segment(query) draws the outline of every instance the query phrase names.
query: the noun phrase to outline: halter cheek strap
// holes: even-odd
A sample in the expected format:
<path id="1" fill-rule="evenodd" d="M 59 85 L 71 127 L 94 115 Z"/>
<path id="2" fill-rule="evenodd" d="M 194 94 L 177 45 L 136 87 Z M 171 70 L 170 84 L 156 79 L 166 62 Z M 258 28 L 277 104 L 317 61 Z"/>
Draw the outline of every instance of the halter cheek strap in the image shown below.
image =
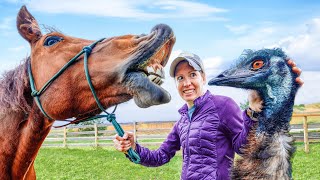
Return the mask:
<path id="1" fill-rule="evenodd" d="M 28 71 L 31 90 L 31 95 L 35 100 L 37 105 L 41 111 L 47 118 L 51 120 L 55 120 L 48 115 L 43 108 L 40 99 L 40 95 L 51 85 L 53 81 L 59 77 L 70 65 L 77 61 L 78 58 L 83 54 L 84 54 L 84 65 L 85 75 L 89 86 L 97 105 L 102 112 L 107 113 L 104 115 L 99 115 L 92 117 L 87 118 L 80 121 L 76 121 L 76 124 L 77 123 L 85 121 L 87 121 L 99 118 L 105 118 L 110 122 L 111 122 L 117 132 L 119 136 L 123 137 L 124 133 L 124 131 L 121 126 L 120 126 L 116 120 L 115 113 L 117 106 L 117 104 L 112 112 L 113 113 L 108 113 L 104 108 L 100 102 L 94 89 L 90 76 L 88 66 L 88 58 L 96 44 L 104 40 L 106 38 L 102 38 L 88 46 L 86 46 L 76 55 L 68 62 L 50 79 L 49 79 L 39 91 L 36 90 L 34 79 L 32 73 L 31 65 L 31 61 L 29 62 L 28 67 Z M 140 157 L 131 147 L 128 151 L 128 155 L 133 162 L 137 164 L 141 163 L 140 162 Z M 65 125 L 73 124 L 75 121 L 72 121 Z"/>

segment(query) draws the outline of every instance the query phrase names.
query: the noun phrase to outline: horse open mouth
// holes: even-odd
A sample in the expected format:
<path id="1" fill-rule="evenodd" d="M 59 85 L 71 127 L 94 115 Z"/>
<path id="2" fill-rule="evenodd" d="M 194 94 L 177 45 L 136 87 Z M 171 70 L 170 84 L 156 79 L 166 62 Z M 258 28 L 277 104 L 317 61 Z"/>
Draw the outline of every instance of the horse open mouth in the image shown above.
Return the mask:
<path id="1" fill-rule="evenodd" d="M 139 51 L 135 54 L 134 58 L 131 62 L 129 67 L 127 70 L 125 80 L 125 84 L 128 89 L 132 95 L 136 104 L 140 107 L 145 108 L 153 105 L 157 105 L 167 103 L 171 100 L 170 94 L 160 86 L 162 84 L 165 77 L 165 74 L 163 69 L 167 63 L 173 46 L 175 42 L 175 38 L 174 34 L 172 30 L 168 25 L 161 24 L 154 27 L 151 32 L 149 36 L 152 36 L 149 42 L 139 49 Z"/>

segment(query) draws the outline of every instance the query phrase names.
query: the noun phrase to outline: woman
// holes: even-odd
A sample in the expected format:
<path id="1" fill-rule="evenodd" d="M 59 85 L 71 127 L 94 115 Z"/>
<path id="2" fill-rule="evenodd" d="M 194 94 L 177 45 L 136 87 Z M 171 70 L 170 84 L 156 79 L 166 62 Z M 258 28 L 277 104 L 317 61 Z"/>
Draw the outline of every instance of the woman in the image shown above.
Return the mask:
<path id="1" fill-rule="evenodd" d="M 125 152 L 131 147 L 141 156 L 141 165 L 148 166 L 161 166 L 169 161 L 182 146 L 183 158 L 183 163 L 181 179 L 230 179 L 229 174 L 232 165 L 235 152 L 240 153 L 239 149 L 246 143 L 246 138 L 249 131 L 255 122 L 254 113 L 262 108 L 262 102 L 256 94 L 249 95 L 249 104 L 250 108 L 242 112 L 238 106 L 231 98 L 217 95 L 212 95 L 209 91 L 205 91 L 204 86 L 206 83 L 206 78 L 202 61 L 197 55 L 189 53 L 181 53 L 172 63 L 170 69 L 170 76 L 174 77 L 177 89 L 181 97 L 186 103 L 179 111 L 181 118 L 174 126 L 167 138 L 162 144 L 159 149 L 152 151 L 134 142 L 133 134 L 128 132 L 122 137 L 116 136 L 114 143 L 118 151 Z M 293 71 L 300 75 L 301 70 L 296 67 L 294 63 L 291 61 L 287 64 L 291 64 Z M 297 78 L 297 83 L 302 84 L 301 78 Z"/>

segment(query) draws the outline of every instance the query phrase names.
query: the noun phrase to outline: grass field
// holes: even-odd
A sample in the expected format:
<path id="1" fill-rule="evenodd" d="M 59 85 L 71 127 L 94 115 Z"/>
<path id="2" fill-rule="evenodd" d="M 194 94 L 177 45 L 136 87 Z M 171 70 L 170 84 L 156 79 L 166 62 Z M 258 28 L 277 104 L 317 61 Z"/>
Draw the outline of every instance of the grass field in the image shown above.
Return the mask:
<path id="1" fill-rule="evenodd" d="M 302 105 L 304 104 L 299 105 L 295 105 L 294 108 L 294 113 L 313 113 L 320 112 L 320 103 L 312 103 L 314 104 L 310 104 Z M 318 116 L 309 116 L 308 119 L 308 123 L 312 124 L 313 123 L 320 123 L 320 117 Z M 303 124 L 303 118 L 301 117 L 293 117 L 290 123 L 293 124 Z"/>
<path id="2" fill-rule="evenodd" d="M 166 180 L 179 179 L 181 170 L 182 161 L 182 157 L 180 152 L 167 164 L 163 166 L 155 168 L 149 168 L 134 164 L 127 160 L 122 153 L 116 152 L 113 148 L 75 148 L 71 149 L 57 148 L 41 148 L 41 149 L 35 163 L 35 167 L 37 172 L 37 178 L 41 180 L 68 180 L 72 179 L 81 180 L 86 180 L 91 179 L 98 180 L 102 179 L 103 180 L 113 179 L 118 180 L 126 179 L 139 180 L 153 180 L 157 179 Z M 310 144 L 310 154 L 303 153 L 303 143 L 296 143 L 297 151 L 293 159 L 293 175 L 295 180 L 320 180 L 320 143 L 316 143 Z"/>

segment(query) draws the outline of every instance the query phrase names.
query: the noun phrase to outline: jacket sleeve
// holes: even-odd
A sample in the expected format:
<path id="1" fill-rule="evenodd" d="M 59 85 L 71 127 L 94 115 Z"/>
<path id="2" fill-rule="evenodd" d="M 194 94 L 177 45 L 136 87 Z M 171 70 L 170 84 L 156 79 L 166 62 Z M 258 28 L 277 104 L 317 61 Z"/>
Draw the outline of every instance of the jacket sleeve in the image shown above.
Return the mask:
<path id="1" fill-rule="evenodd" d="M 247 136 L 253 125 L 256 122 L 249 118 L 245 111 L 241 111 L 238 105 L 230 98 L 230 99 L 226 100 L 225 104 L 221 110 L 219 114 L 223 126 L 227 133 L 227 137 L 228 135 L 232 141 L 232 146 L 235 152 L 239 154 L 241 154 L 240 148 L 247 143 Z"/>
<path id="2" fill-rule="evenodd" d="M 171 158 L 175 155 L 176 151 L 180 150 L 180 140 L 178 130 L 178 121 L 174 126 L 172 130 L 167 137 L 167 138 L 157 150 L 150 150 L 147 148 L 143 147 L 137 143 L 136 147 L 136 151 L 140 156 L 141 160 L 140 164 L 144 166 L 153 167 L 161 166 L 162 165 L 170 161 Z"/>

